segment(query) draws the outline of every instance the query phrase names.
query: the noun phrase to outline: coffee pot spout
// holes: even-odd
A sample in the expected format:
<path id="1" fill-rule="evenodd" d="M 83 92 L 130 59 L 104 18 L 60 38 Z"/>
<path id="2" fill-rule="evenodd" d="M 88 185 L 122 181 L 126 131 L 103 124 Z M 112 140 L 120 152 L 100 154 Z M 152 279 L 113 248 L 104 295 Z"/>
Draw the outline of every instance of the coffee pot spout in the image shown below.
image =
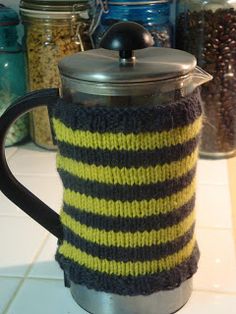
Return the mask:
<path id="1" fill-rule="evenodd" d="M 208 82 L 213 79 L 213 76 L 208 73 L 198 66 L 196 66 L 192 73 L 192 83 L 194 87 L 195 88 L 196 88 Z"/>

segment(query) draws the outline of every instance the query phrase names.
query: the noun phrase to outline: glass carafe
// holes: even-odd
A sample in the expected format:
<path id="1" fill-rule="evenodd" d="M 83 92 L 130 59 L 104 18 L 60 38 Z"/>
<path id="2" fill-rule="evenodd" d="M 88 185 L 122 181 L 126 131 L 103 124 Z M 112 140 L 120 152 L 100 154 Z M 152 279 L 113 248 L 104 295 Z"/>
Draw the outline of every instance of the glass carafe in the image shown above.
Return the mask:
<path id="1" fill-rule="evenodd" d="M 106 34 L 101 43 L 102 48 L 83 52 L 62 59 L 59 63 L 62 85 L 61 93 L 56 89 L 41 90 L 27 95 L 11 107 L 0 120 L 0 177 L 0 190 L 59 239 L 56 258 L 64 272 L 66 286 L 70 288 L 73 297 L 80 306 L 91 313 L 118 314 L 130 313 L 167 314 L 174 313 L 186 303 L 192 293 L 192 277 L 197 269 L 199 253 L 194 233 L 195 219 L 194 205 L 195 201 L 195 177 L 202 117 L 202 109 L 198 86 L 210 80 L 211 76 L 196 66 L 196 58 L 186 52 L 165 48 L 150 47 L 155 43 L 150 33 L 137 23 L 116 23 Z M 64 186 L 64 200 L 60 216 L 53 211 L 18 182 L 7 167 L 4 154 L 4 140 L 6 131 L 12 120 L 21 113 L 40 105 L 44 102 L 53 113 L 53 124 L 58 146 L 57 167 Z"/>

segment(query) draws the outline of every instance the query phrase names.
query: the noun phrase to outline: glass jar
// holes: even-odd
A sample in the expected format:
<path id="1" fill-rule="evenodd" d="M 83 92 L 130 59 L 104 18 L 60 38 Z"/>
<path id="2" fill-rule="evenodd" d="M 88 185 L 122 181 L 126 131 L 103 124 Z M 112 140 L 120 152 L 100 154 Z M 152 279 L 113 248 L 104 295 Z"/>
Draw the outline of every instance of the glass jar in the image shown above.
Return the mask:
<path id="1" fill-rule="evenodd" d="M 71 1 L 49 0 L 40 1 L 36 0 L 23 0 L 20 5 L 20 9 L 25 31 L 25 42 L 27 53 L 28 65 L 29 87 L 31 91 L 40 89 L 60 86 L 60 80 L 57 65 L 58 61 L 63 57 L 90 48 L 90 41 L 87 33 L 89 26 L 89 6 L 87 1 L 69 0 Z M 51 149 L 55 149 L 51 127 L 51 121 L 46 106 L 34 110 L 31 114 L 31 136 L 36 144 L 44 148 Z"/>
<path id="2" fill-rule="evenodd" d="M 236 1 L 220 0 L 209 0 L 205 1 L 193 0 L 179 0 L 177 4 L 176 33 L 176 47 L 194 54 L 197 58 L 199 65 L 213 76 L 213 80 L 202 87 L 202 96 L 204 105 L 205 117 L 200 153 L 202 157 L 211 158 L 223 158 L 230 157 L 236 154 Z"/>
<path id="3" fill-rule="evenodd" d="M 25 57 L 21 46 L 18 42 L 17 31 L 17 26 L 19 23 L 19 19 L 17 14 L 15 11 L 0 4 L 0 115 L 4 112 L 7 107 L 17 98 L 26 92 L 26 80 Z M 29 132 L 28 115 L 25 115 L 16 121 L 8 131 L 8 135 L 5 142 L 6 146 L 10 146 L 20 142 L 26 138 Z"/>
<path id="4" fill-rule="evenodd" d="M 119 21 L 131 21 L 136 22 L 142 25 L 152 34 L 154 41 L 154 45 L 157 47 L 172 47 L 172 38 L 173 28 L 170 19 L 170 0 L 153 0 L 142 1 L 132 0 L 127 2 L 120 0 L 108 0 L 104 2 L 103 0 L 98 0 L 92 25 L 90 31 L 94 47 L 98 48 L 102 37 L 108 28 Z"/>

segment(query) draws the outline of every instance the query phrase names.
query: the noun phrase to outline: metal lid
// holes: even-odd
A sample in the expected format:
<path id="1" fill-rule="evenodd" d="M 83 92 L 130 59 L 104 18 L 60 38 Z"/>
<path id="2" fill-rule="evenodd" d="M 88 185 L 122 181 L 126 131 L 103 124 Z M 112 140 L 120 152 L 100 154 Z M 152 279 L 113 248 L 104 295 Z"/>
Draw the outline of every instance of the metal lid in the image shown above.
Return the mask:
<path id="1" fill-rule="evenodd" d="M 6 26 L 15 25 L 19 24 L 19 18 L 17 13 L 12 9 L 7 7 L 2 4 L 0 4 L 0 26 Z"/>
<path id="2" fill-rule="evenodd" d="M 46 11 L 52 11 L 59 12 L 57 11 L 63 12 L 72 11 L 74 5 L 82 3 L 82 4 L 88 2 L 87 0 L 21 0 L 20 4 L 20 8 L 23 9 L 33 10 Z"/>
<path id="3" fill-rule="evenodd" d="M 61 74 L 67 77 L 88 82 L 109 83 L 113 83 L 117 84 L 124 83 L 131 83 L 150 82 L 170 79 L 185 75 L 193 70 L 197 66 L 196 58 L 192 55 L 186 52 L 179 50 L 167 48 L 163 48 L 151 47 L 154 43 L 152 36 L 144 27 L 139 24 L 132 22 L 119 22 L 111 27 L 105 34 L 100 44 L 102 48 L 82 52 L 63 58 L 59 63 L 59 67 Z"/>
<path id="4" fill-rule="evenodd" d="M 192 71 L 196 66 L 196 58 L 188 53 L 180 50 L 168 48 L 159 48 L 153 47 L 139 50 L 135 54 L 136 58 L 134 66 L 121 66 L 119 60 L 119 55 L 116 51 L 112 51 L 101 48 L 78 53 L 68 57 L 63 58 L 59 63 L 59 68 L 62 75 L 71 78 L 90 82 L 111 83 L 131 83 L 150 82 L 170 79 L 185 75 Z"/>
<path id="5" fill-rule="evenodd" d="M 123 86 L 126 91 L 130 88 L 134 88 L 134 84 L 144 84 L 169 80 L 185 76 L 195 69 L 197 62 L 194 56 L 186 52 L 180 50 L 165 48 L 149 47 L 153 45 L 153 40 L 149 32 L 139 24 L 131 22 L 121 22 L 112 26 L 102 39 L 101 44 L 102 48 L 81 52 L 71 56 L 63 58 L 59 63 L 59 69 L 61 74 L 65 77 L 82 82 L 89 85 L 91 89 L 95 88 L 97 94 L 100 84 L 104 94 L 104 88 L 109 85 L 113 88 L 118 88 L 121 94 Z"/>

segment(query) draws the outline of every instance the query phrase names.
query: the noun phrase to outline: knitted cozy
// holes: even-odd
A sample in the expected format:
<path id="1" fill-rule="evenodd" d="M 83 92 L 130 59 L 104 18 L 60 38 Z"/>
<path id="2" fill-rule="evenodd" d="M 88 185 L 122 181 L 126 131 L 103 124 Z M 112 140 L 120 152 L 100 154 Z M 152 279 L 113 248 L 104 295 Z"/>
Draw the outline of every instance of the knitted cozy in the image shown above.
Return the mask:
<path id="1" fill-rule="evenodd" d="M 64 186 L 63 208 L 61 212 L 61 221 L 64 231 L 64 237 L 59 245 L 56 258 L 69 280 L 96 290 L 123 295 L 148 295 L 154 292 L 176 288 L 196 272 L 199 253 L 194 234 L 195 218 L 195 177 L 199 137 L 202 121 L 202 109 L 198 91 L 185 98 L 181 98 L 178 102 L 152 108 L 131 108 L 92 107 L 86 108 L 78 104 L 71 104 L 60 102 L 56 105 L 53 122 L 58 144 L 57 167 Z"/>

